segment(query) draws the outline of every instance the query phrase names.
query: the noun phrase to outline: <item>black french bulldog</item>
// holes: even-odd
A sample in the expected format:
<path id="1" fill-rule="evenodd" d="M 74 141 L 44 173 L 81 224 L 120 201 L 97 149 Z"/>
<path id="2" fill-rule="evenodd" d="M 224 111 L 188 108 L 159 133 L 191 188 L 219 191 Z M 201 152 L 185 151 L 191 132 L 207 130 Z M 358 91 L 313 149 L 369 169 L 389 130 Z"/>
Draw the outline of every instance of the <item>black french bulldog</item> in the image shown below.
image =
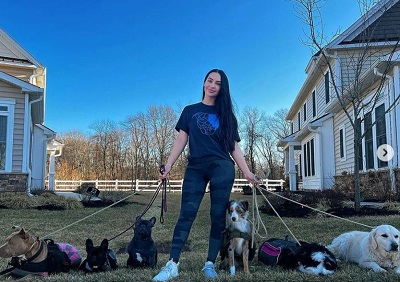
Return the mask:
<path id="1" fill-rule="evenodd" d="M 151 231 L 156 221 L 156 217 L 153 217 L 149 220 L 139 219 L 135 226 L 134 231 L 134 235 L 127 248 L 127 250 L 129 257 L 127 261 L 127 266 L 132 268 L 145 267 L 149 267 L 153 268 L 156 266 L 158 253 L 155 243 L 151 236 Z"/>
<path id="2" fill-rule="evenodd" d="M 87 258 L 80 264 L 79 270 L 82 270 L 86 272 L 98 272 L 114 270 L 118 267 L 115 253 L 110 249 L 108 248 L 109 244 L 107 239 L 103 240 L 100 246 L 94 246 L 92 239 L 86 239 L 86 246 Z"/>

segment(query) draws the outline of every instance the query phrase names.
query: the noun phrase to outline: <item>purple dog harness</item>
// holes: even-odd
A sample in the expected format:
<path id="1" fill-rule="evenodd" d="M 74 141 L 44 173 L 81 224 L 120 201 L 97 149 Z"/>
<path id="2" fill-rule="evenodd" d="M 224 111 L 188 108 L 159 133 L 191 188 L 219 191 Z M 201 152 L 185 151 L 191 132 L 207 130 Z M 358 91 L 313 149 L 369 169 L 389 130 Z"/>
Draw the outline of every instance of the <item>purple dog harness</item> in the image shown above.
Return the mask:
<path id="1" fill-rule="evenodd" d="M 289 252 L 296 253 L 298 246 L 296 242 L 288 240 L 282 239 L 270 239 L 266 241 L 260 246 L 260 247 L 258 255 L 258 260 L 267 265 L 274 266 L 278 264 L 281 255 L 283 251 Z"/>

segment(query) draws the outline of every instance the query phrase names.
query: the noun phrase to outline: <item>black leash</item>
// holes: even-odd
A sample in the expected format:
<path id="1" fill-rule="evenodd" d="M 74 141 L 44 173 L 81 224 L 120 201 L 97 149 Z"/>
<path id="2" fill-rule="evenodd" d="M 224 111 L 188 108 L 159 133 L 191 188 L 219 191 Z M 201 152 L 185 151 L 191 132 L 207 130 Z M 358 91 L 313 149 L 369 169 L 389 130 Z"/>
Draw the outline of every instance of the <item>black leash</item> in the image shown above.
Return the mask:
<path id="1" fill-rule="evenodd" d="M 164 222 L 164 212 L 167 212 L 167 190 L 167 181 L 165 177 L 161 182 L 162 188 L 162 201 L 161 206 L 160 223 L 163 224 Z M 163 174 L 165 173 L 165 165 L 161 165 L 160 168 L 160 173 Z"/>
<path id="2" fill-rule="evenodd" d="M 11 266 L 13 267 L 4 270 L 0 272 L 0 276 L 1 275 L 7 274 L 11 272 L 15 269 L 16 269 L 16 266 Z M 8 264 L 11 265 L 11 263 Z"/>
<path id="3" fill-rule="evenodd" d="M 161 189 L 163 189 L 162 192 L 162 201 L 161 208 L 160 221 L 163 225 L 164 221 L 164 216 L 163 218 L 164 212 L 168 211 L 167 210 L 167 199 L 166 197 L 167 183 L 166 179 L 162 179 L 161 183 L 160 183 L 148 204 L 145 208 L 140 215 L 137 216 L 135 220 L 128 228 L 116 235 L 107 241 L 110 241 L 116 238 L 125 233 L 130 229 L 134 227 L 139 220 L 145 215 L 150 208 L 154 202 Z M 165 165 L 161 165 L 160 168 L 160 173 L 164 174 L 165 170 Z"/>

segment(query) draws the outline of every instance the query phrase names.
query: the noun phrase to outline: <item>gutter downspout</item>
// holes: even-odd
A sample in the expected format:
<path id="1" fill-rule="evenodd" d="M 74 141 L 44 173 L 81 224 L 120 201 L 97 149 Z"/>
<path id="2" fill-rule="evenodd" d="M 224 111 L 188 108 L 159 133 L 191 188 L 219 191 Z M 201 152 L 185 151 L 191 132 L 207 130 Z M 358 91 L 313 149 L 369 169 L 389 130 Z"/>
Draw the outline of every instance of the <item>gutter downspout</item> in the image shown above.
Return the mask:
<path id="1" fill-rule="evenodd" d="M 32 104 L 39 102 L 43 100 L 43 95 L 41 95 L 38 99 L 28 102 L 28 104 L 27 113 L 24 119 L 25 127 L 25 134 L 24 134 L 27 141 L 26 144 L 26 150 L 24 150 L 26 153 L 26 157 L 27 155 L 25 166 L 26 166 L 26 170 L 28 173 L 28 180 L 27 195 L 30 196 L 34 196 L 31 192 L 31 187 L 32 181 L 31 176 L 32 172 L 30 167 L 31 161 L 31 140 L 32 136 L 31 123 L 31 112 Z M 28 93 L 27 96 L 26 100 L 27 99 L 29 99 Z"/>
<path id="2" fill-rule="evenodd" d="M 397 152 L 395 155 L 395 161 L 394 165 L 399 168 L 400 154 L 400 148 L 398 147 L 400 140 L 400 124 L 398 124 L 400 121 L 400 107 L 398 103 L 394 109 L 394 125 L 397 129 L 396 139 L 397 143 Z M 399 66 L 394 66 L 393 72 L 394 70 L 393 82 L 394 86 L 393 89 L 394 99 L 395 99 L 397 98 L 395 97 L 400 95 L 400 89 L 396 89 L 396 86 L 400 86 L 400 70 Z"/>
<path id="3" fill-rule="evenodd" d="M 391 112 L 396 108 L 394 108 L 388 112 L 389 116 L 389 120 L 390 136 L 391 145 L 393 148 L 397 148 L 397 136 L 392 134 L 397 131 L 396 130 L 396 120 L 395 113 Z M 393 80 L 393 76 L 386 74 L 386 77 L 388 77 L 389 83 L 389 88 L 388 103 L 390 108 L 392 104 L 395 100 L 395 91 L 394 87 L 395 87 Z M 396 191 L 396 180 L 394 172 L 394 167 L 396 166 L 394 157 L 388 162 L 389 164 L 389 171 L 391 182 L 391 189 L 392 191 Z M 374 68 L 374 74 L 377 76 L 382 77 L 385 75 L 376 68 Z"/>
<path id="4" fill-rule="evenodd" d="M 24 140 L 28 140 L 24 144 L 24 154 L 25 160 L 22 165 L 25 166 L 25 170 L 28 174 L 28 183 L 26 192 L 28 196 L 35 196 L 31 192 L 32 179 L 31 178 L 32 172 L 30 167 L 31 161 L 31 140 L 32 136 L 31 123 L 31 112 L 32 104 L 42 101 L 44 98 L 45 93 L 44 91 L 41 96 L 37 99 L 29 102 L 29 95 L 25 92 L 25 106 L 27 110 L 24 119 L 25 128 L 24 133 Z M 43 74 L 32 74 L 29 79 L 29 83 L 36 85 L 36 81 L 33 79 L 40 76 L 44 76 L 46 72 L 46 68 L 43 68 Z M 43 90 L 45 91 L 45 86 Z"/>
<path id="5" fill-rule="evenodd" d="M 321 133 L 319 129 L 313 129 L 311 125 L 308 125 L 308 130 L 311 132 L 315 133 L 318 139 L 319 155 L 319 166 L 318 164 L 320 175 L 320 187 L 322 191 L 324 188 L 324 184 L 323 186 L 324 180 L 324 174 L 322 166 L 323 162 L 322 142 L 322 138 Z"/>

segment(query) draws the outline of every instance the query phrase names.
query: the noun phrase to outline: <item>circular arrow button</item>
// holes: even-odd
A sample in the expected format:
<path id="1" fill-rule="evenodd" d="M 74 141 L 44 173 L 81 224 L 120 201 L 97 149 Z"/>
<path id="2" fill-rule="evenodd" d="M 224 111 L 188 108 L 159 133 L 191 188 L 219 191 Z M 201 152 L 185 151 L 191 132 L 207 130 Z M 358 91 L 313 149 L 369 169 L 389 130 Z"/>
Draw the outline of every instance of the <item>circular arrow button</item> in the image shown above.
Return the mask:
<path id="1" fill-rule="evenodd" d="M 382 145 L 378 147 L 377 152 L 377 157 L 382 161 L 387 162 L 391 160 L 394 156 L 394 148 L 387 144 L 382 144 Z"/>

